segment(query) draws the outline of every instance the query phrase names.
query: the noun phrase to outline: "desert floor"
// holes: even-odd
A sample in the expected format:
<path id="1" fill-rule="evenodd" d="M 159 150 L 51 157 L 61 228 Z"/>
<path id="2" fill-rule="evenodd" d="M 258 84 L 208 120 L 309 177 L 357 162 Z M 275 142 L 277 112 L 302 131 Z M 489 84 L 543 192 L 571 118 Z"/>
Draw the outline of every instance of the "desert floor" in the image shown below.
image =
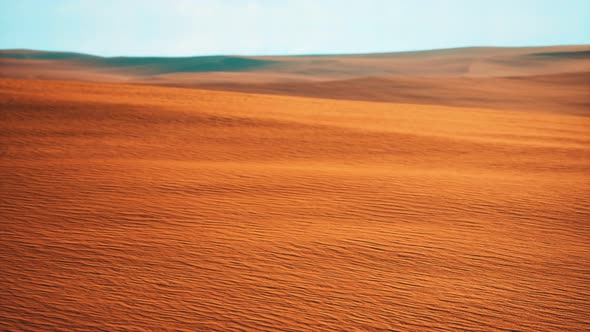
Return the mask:
<path id="1" fill-rule="evenodd" d="M 115 83 L 4 78 L 0 80 L 0 330 L 51 330 L 312 331 L 455 331 L 459 330 L 590 331 L 590 119 L 583 102 L 560 111 L 545 104 L 536 111 L 533 103 L 512 111 L 507 103 L 495 108 L 492 102 L 481 107 L 386 101 L 338 100 L 337 96 L 322 98 Z"/>

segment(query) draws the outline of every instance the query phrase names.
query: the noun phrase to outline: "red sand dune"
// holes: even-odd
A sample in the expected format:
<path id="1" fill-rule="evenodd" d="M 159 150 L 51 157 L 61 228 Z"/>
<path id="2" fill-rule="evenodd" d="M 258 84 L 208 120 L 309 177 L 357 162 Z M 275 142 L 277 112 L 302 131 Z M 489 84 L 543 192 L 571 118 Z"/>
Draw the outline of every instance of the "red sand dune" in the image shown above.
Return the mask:
<path id="1" fill-rule="evenodd" d="M 590 115 L 590 72 L 582 72 L 534 76 L 481 78 L 471 77 L 373 77 L 334 81 L 266 83 L 185 83 L 177 82 L 168 85 L 227 91 L 303 96 L 336 99 L 388 102 L 471 107 L 510 110 L 528 110 L 567 114 Z"/>
<path id="2" fill-rule="evenodd" d="M 590 206 L 590 118 L 566 113 L 580 113 L 587 105 L 564 113 L 524 108 L 519 111 L 502 110 L 261 95 L 148 86 L 9 79 L 0 79 L 0 217 L 0 329 L 45 331 L 49 330 L 324 331 L 457 330 L 590 331 Z M 541 84 L 554 76 L 531 78 Z M 452 97 L 443 95 L 446 104 L 453 104 Z"/>
<path id="3" fill-rule="evenodd" d="M 0 50 L 0 77 L 13 78 L 69 80 L 100 82 L 127 83 L 212 89 L 216 90 L 354 100 L 471 107 L 510 110 L 528 110 L 587 115 L 590 103 L 590 45 L 564 46 L 515 48 L 481 47 L 397 53 L 342 55 L 259 57 L 219 56 L 167 58 L 163 57 L 120 57 L 106 58 L 82 54 L 17 50 Z"/>

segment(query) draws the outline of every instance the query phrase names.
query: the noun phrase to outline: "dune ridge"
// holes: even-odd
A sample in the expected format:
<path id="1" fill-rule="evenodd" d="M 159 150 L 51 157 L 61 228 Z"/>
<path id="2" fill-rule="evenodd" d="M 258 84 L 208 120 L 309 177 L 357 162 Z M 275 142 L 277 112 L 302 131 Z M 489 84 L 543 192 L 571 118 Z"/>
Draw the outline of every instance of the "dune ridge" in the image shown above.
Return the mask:
<path id="1" fill-rule="evenodd" d="M 513 110 L 527 110 L 580 115 L 588 115 L 590 98 L 590 45 L 574 46 L 528 47 L 515 48 L 479 47 L 411 52 L 373 54 L 277 56 L 131 57 L 104 57 L 64 52 L 47 52 L 28 50 L 0 50 L 0 77 L 13 78 L 64 80 L 185 87 L 189 88 L 323 98 L 452 106 Z"/>

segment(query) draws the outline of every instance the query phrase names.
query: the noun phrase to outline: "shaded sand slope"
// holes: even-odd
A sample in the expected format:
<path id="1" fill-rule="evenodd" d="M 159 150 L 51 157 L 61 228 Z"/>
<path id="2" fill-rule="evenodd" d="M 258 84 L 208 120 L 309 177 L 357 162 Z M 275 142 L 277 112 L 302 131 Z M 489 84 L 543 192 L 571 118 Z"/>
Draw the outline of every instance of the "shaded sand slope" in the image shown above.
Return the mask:
<path id="1" fill-rule="evenodd" d="M 140 86 L 1 79 L 0 84 L 0 216 L 0 318 L 0 329 L 31 330 L 107 329 L 305 331 L 361 330 L 366 331 L 478 330 L 581 331 L 590 329 L 589 197 L 590 181 L 590 120 L 586 117 L 417 105 L 329 100 Z"/>
<path id="2" fill-rule="evenodd" d="M 208 82 L 189 84 L 186 81 L 172 84 L 176 86 L 189 86 L 214 90 L 302 96 L 350 100 L 361 100 L 372 101 L 472 107 L 482 107 L 494 109 L 543 111 L 566 114 L 590 115 L 590 72 L 497 78 L 461 77 L 373 77 L 334 81 L 267 83 L 224 83 Z"/>

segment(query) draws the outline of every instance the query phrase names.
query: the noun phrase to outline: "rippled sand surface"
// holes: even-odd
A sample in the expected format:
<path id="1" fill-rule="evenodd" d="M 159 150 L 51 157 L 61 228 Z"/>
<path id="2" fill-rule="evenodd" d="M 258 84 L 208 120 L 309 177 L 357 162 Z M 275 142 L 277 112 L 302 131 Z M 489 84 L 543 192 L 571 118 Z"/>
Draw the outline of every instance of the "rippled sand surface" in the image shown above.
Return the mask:
<path id="1" fill-rule="evenodd" d="M 459 330 L 590 331 L 590 117 L 436 106 L 332 100 L 153 87 L 24 80 L 0 79 L 0 330 L 50 330 L 313 331 L 390 331 Z"/>

